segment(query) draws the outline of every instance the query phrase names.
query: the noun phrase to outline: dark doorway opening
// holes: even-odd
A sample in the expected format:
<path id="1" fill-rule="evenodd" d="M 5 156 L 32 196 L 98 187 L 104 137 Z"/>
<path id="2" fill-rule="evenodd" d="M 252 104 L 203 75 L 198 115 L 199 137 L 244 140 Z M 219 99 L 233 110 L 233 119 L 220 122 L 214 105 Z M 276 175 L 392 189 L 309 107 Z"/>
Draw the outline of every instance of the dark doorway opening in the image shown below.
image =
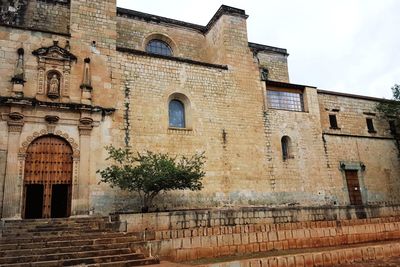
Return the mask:
<path id="1" fill-rule="evenodd" d="M 54 218 L 65 218 L 69 216 L 69 207 L 68 207 L 70 191 L 70 185 L 58 184 L 53 184 L 52 187 L 51 208 L 51 217 Z"/>
<path id="2" fill-rule="evenodd" d="M 43 204 L 44 186 L 40 184 L 27 184 L 29 185 L 25 185 L 26 194 L 25 203 L 25 219 L 38 219 L 43 217 Z"/>

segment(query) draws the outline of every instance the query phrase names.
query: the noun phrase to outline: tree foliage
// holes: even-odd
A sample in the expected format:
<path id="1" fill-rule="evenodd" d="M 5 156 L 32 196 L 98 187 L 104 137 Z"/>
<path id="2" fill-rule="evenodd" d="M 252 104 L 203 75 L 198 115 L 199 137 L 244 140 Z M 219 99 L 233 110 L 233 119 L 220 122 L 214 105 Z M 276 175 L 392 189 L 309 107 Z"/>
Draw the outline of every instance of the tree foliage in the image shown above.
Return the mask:
<path id="1" fill-rule="evenodd" d="M 112 146 L 107 146 L 106 149 L 109 155 L 106 161 L 111 161 L 111 165 L 102 170 L 97 171 L 101 177 L 101 182 L 108 183 L 113 187 L 119 187 L 120 189 L 138 193 L 141 198 L 143 206 L 142 211 L 147 211 L 152 205 L 153 200 L 159 193 L 174 190 L 190 190 L 194 191 L 202 189 L 202 179 L 206 173 L 203 170 L 205 160 L 204 153 L 200 154 L 196 154 L 190 157 L 180 156 L 182 157 L 172 157 L 167 154 L 159 153 L 154 153 L 149 151 L 143 154 L 139 153 L 134 154 L 128 149 L 116 148 Z"/>
<path id="2" fill-rule="evenodd" d="M 396 84 L 391 88 L 392 90 L 393 96 L 393 100 L 389 100 L 380 102 L 377 106 L 377 110 L 383 114 L 387 117 L 396 118 L 394 119 L 399 120 L 400 114 L 400 85 Z"/>

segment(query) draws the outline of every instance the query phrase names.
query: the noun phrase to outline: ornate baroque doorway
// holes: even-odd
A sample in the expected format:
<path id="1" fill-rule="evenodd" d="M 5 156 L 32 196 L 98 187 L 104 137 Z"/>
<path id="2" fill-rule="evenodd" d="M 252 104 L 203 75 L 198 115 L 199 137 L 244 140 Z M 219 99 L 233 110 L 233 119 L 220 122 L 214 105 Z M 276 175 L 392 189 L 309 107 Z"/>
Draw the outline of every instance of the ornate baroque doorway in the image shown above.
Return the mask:
<path id="1" fill-rule="evenodd" d="M 73 165 L 73 151 L 68 142 L 61 138 L 55 136 L 47 135 L 34 140 L 27 149 L 25 165 L 24 186 L 24 205 L 22 214 L 24 219 L 47 218 L 56 218 L 69 217 L 71 213 L 72 179 Z"/>

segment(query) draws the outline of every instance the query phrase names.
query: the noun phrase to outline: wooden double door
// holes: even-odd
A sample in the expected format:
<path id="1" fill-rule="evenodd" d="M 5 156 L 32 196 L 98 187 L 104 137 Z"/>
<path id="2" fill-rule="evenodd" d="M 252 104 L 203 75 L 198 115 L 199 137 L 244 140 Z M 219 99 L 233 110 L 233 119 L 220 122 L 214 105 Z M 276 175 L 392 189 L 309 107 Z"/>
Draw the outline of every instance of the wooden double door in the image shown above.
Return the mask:
<path id="1" fill-rule="evenodd" d="M 48 218 L 58 218 L 69 217 L 71 212 L 72 181 L 73 161 L 73 151 L 68 142 L 61 138 L 49 135 L 37 139 L 32 142 L 28 148 L 26 156 L 24 182 L 24 195 L 23 218 L 27 219 Z"/>

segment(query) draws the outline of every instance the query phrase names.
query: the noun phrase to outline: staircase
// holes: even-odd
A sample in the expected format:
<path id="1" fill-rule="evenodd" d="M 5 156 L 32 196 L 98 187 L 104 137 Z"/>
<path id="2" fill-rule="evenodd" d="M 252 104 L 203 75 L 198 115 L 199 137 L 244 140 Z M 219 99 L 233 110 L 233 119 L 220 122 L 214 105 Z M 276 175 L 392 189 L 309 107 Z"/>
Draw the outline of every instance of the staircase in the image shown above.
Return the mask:
<path id="1" fill-rule="evenodd" d="M 158 258 L 146 257 L 146 242 L 143 242 L 141 235 L 137 233 L 123 233 L 115 230 L 115 224 L 110 222 L 108 217 L 98 217 L 94 218 L 55 219 L 37 220 L 5 221 L 0 226 L 0 266 L 70 266 L 135 266 L 155 264 L 159 263 Z"/>

